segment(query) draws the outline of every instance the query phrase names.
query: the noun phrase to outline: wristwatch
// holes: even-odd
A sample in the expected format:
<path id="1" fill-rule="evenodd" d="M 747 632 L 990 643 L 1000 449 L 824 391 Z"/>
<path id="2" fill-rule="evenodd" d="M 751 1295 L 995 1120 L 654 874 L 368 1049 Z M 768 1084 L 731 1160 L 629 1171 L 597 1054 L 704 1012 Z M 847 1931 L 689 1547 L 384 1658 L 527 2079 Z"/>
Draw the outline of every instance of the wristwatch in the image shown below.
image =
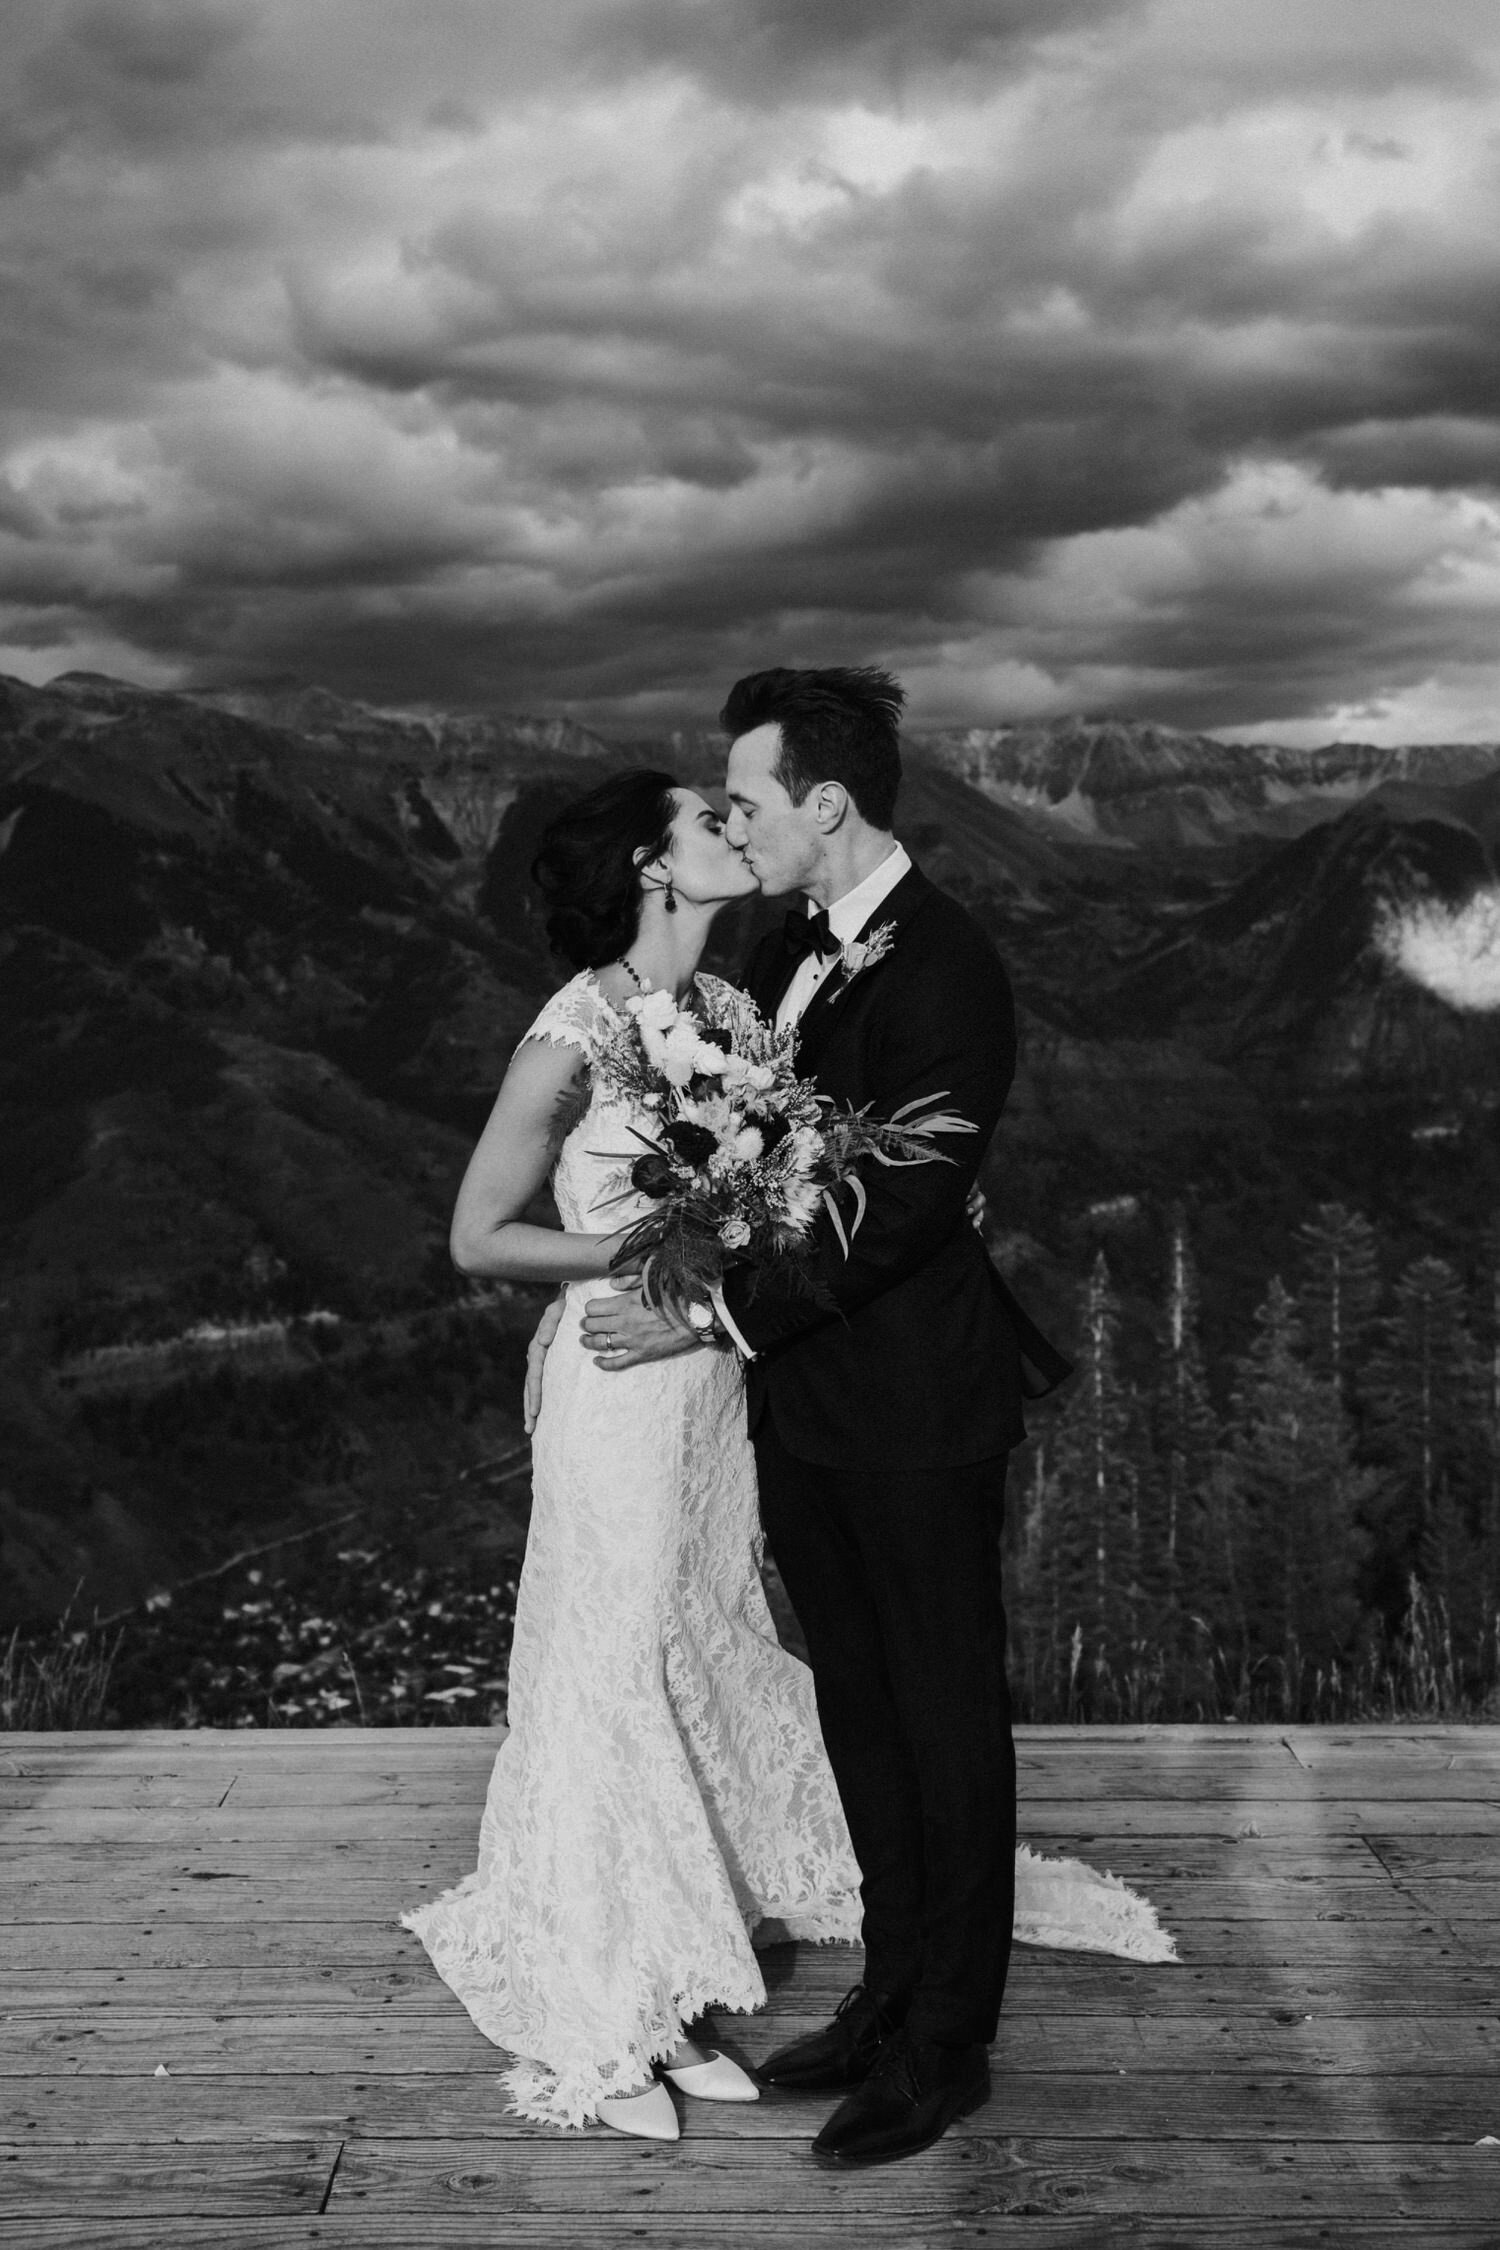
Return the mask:
<path id="1" fill-rule="evenodd" d="M 717 1325 L 715 1313 L 712 1306 L 705 1302 L 694 1301 L 687 1307 L 687 1317 L 690 1325 L 701 1335 L 706 1337 L 713 1333 Z"/>

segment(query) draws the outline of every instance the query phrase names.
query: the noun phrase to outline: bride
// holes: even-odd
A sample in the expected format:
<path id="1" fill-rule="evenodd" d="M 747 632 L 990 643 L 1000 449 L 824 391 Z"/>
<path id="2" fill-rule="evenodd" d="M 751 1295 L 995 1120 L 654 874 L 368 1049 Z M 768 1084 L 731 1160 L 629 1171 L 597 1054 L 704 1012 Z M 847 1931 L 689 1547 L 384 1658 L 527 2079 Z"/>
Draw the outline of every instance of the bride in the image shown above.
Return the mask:
<path id="1" fill-rule="evenodd" d="M 695 2044 L 687 2030 L 712 2006 L 754 2011 L 766 1998 L 751 1933 L 772 1917 L 795 1939 L 856 1941 L 860 1930 L 859 1873 L 818 1727 L 810 1672 L 779 1646 L 762 1589 L 755 1473 L 738 1359 L 684 1332 L 681 1354 L 611 1374 L 583 1343 L 581 1316 L 647 1201 L 628 1185 L 643 1115 L 590 1081 L 590 1059 L 633 993 L 690 993 L 714 916 L 758 886 L 707 800 L 656 770 L 614 776 L 564 812 L 545 834 L 534 873 L 549 903 L 548 938 L 579 971 L 547 1004 L 516 1051 L 461 1188 L 451 1233 L 454 1261 L 469 1275 L 564 1287 L 564 1315 L 548 1356 L 534 1439 L 533 1508 L 514 1628 L 507 1735 L 497 1757 L 481 1822 L 478 1869 L 439 1900 L 403 1917 L 483 2034 L 515 2057 L 503 2080 L 520 2115 L 563 2127 L 597 2119 L 623 2132 L 674 2141 L 679 2124 L 667 2085 L 707 2100 L 751 2101 L 759 2088 L 729 2057 Z M 1020 1855 L 1017 1935 L 1140 1951 L 1141 1932 L 1120 1932 L 1123 1886 L 1091 1901 L 1096 1927 L 1079 1929 L 1078 1881 L 1102 1889 L 1092 1871 Z M 550 1176 L 562 1232 L 524 1215 Z"/>

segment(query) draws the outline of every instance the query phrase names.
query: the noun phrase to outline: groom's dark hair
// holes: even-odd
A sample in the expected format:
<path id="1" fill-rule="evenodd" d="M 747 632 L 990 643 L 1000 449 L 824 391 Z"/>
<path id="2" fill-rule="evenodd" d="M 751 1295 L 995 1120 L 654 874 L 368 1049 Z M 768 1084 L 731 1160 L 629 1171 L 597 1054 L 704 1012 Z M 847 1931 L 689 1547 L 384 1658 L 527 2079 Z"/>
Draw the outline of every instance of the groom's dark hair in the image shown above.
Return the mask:
<path id="1" fill-rule="evenodd" d="M 737 680 L 720 714 L 720 724 L 732 740 L 766 723 L 776 723 L 781 731 L 781 747 L 773 773 L 796 805 L 825 780 L 841 783 L 863 819 L 881 831 L 891 828 L 901 775 L 899 721 L 906 695 L 892 675 L 872 667 L 773 668 Z"/>

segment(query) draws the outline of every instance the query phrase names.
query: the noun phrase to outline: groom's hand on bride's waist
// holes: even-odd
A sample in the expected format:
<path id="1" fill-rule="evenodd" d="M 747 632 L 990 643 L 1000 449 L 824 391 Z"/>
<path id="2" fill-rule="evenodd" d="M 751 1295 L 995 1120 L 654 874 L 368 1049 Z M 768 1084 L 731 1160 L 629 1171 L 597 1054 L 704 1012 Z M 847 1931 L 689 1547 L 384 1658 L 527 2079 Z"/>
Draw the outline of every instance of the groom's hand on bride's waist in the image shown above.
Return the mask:
<path id="1" fill-rule="evenodd" d="M 534 1433 L 541 1406 L 546 1356 L 561 1324 L 566 1301 L 565 1293 L 559 1292 L 549 1302 L 528 1347 L 523 1399 L 523 1424 L 525 1433 L 529 1436 Z"/>
<path id="2" fill-rule="evenodd" d="M 643 1301 L 635 1278 L 618 1277 L 610 1283 L 608 1292 L 587 1301 L 581 1330 L 585 1348 L 594 1354 L 596 1364 L 609 1371 L 618 1371 L 704 1347 L 704 1338 Z"/>

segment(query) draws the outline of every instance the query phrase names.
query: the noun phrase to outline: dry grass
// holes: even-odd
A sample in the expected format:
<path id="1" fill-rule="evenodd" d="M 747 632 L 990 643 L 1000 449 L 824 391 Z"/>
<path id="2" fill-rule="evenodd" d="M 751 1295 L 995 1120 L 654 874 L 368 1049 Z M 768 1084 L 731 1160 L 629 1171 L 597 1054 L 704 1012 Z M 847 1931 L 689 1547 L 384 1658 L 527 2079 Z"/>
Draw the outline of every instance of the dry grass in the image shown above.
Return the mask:
<path id="1" fill-rule="evenodd" d="M 1173 1652 L 1143 1638 L 1121 1647 L 1089 1643 L 1076 1627 L 1062 1662 L 1052 1652 L 1031 1650 L 1021 1635 L 1011 1664 L 1017 1715 L 1027 1721 L 1116 1724 L 1223 1722 L 1338 1725 L 1359 1722 L 1450 1722 L 1494 1718 L 1500 1701 L 1500 1613 L 1470 1646 L 1456 1646 L 1445 1603 L 1412 1577 L 1403 1624 L 1393 1636 L 1370 1635 L 1343 1660 L 1316 1664 L 1294 1644 L 1277 1654 L 1235 1655 L 1225 1650 L 1201 1622 L 1195 1647 Z"/>
<path id="2" fill-rule="evenodd" d="M 47 1634 L 24 1637 L 14 1630 L 0 1658 L 0 1729 L 18 1731 L 62 1731 L 95 1729 L 105 1722 L 113 1670 L 124 1636 L 123 1628 L 73 1627 L 67 1612 Z"/>

